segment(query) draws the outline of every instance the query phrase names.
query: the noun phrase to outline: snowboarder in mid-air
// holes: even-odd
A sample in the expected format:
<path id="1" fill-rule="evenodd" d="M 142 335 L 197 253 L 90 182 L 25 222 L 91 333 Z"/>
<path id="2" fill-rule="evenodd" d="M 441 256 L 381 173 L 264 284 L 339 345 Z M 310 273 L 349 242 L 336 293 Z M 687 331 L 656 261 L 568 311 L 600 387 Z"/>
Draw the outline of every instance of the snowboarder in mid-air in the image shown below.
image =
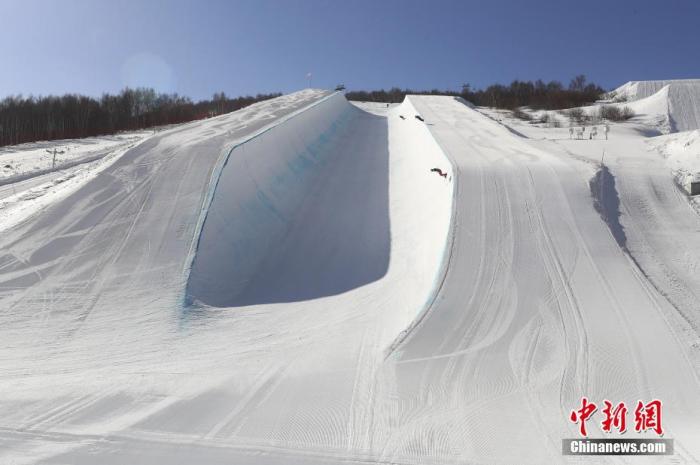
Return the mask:
<path id="1" fill-rule="evenodd" d="M 440 168 L 433 168 L 429 171 L 434 172 L 435 172 L 440 176 L 446 179 L 447 179 L 447 172 L 443 172 Z"/>
<path id="2" fill-rule="evenodd" d="M 424 119 L 419 115 L 415 115 L 415 118 L 421 121 L 422 122 L 424 122 Z"/>

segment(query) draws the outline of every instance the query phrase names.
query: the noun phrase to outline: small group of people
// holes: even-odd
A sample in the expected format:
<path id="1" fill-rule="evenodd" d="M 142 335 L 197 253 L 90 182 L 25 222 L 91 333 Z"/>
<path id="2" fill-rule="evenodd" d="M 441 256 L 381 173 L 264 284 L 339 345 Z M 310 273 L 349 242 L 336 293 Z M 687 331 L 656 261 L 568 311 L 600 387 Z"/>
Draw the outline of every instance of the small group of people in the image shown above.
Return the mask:
<path id="1" fill-rule="evenodd" d="M 584 139 L 586 128 L 584 125 L 579 128 L 574 128 L 572 125 L 569 129 L 570 139 L 574 139 L 574 134 L 576 135 L 576 139 Z M 597 138 L 598 134 L 598 126 L 593 126 L 589 132 L 589 140 Z M 610 130 L 609 124 L 606 123 L 604 126 L 605 139 L 608 140 L 608 134 Z"/>

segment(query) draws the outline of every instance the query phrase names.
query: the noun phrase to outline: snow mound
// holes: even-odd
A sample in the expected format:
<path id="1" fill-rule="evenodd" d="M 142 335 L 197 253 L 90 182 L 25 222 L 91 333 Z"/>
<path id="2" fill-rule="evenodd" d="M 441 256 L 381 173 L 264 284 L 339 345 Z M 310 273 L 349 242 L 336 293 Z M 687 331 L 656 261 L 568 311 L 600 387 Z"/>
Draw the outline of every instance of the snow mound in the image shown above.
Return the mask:
<path id="1" fill-rule="evenodd" d="M 624 100 L 630 103 L 618 105 L 627 105 L 639 115 L 644 115 L 656 120 L 665 119 L 668 132 L 679 132 L 700 129 L 700 79 L 691 79 L 687 80 L 633 81 L 624 84 L 609 94 L 618 100 Z"/>
<path id="2" fill-rule="evenodd" d="M 667 166 L 671 169 L 679 183 L 684 186 L 689 182 L 700 181 L 700 130 L 694 130 L 656 137 L 649 140 L 649 144 L 661 153 L 666 159 Z"/>

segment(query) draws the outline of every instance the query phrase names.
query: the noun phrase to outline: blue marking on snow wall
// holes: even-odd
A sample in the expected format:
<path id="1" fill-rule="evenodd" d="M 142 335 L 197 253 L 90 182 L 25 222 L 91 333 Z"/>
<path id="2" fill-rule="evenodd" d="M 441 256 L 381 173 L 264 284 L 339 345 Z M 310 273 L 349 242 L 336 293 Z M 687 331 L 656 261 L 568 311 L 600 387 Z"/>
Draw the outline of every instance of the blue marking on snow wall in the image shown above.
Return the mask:
<path id="1" fill-rule="evenodd" d="M 261 186 L 256 183 L 261 180 L 251 179 L 255 186 L 255 193 L 238 205 L 236 217 L 224 220 L 239 230 L 249 230 L 240 235 L 232 245 L 232 253 L 230 260 L 237 263 L 249 263 L 259 258 L 261 246 L 255 246 L 259 239 L 254 232 L 278 229 L 291 220 L 275 205 L 291 197 L 298 200 L 303 194 L 305 184 L 327 161 L 332 151 L 328 149 L 333 137 L 349 118 L 352 106 L 348 105 L 337 118 L 328 122 L 328 126 L 310 143 L 288 160 L 284 166 Z M 184 272 L 184 287 L 180 301 L 182 311 L 193 304 L 189 291 L 192 270 L 200 248 L 204 230 L 225 169 L 236 153 L 244 151 L 247 145 L 268 136 L 274 129 L 280 129 L 294 119 L 310 111 L 320 111 L 320 107 L 338 94 L 334 93 L 282 119 L 223 152 L 212 172 L 211 180 L 203 201 L 193 237 L 193 242 L 187 257 Z M 279 149 L 284 151 L 286 146 Z M 246 157 L 242 152 L 240 156 Z"/>

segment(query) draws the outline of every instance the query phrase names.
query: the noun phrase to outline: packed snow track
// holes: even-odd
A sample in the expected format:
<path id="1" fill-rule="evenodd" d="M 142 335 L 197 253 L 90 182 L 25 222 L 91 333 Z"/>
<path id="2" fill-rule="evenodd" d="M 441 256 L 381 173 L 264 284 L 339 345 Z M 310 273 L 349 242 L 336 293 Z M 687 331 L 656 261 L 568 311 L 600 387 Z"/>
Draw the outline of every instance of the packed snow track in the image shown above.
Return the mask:
<path id="1" fill-rule="evenodd" d="M 589 183 L 599 168 L 588 161 L 544 150 L 455 98 L 410 96 L 400 105 L 368 113 L 348 103 L 340 93 L 303 91 L 161 133 L 133 148 L 67 198 L 61 199 L 0 235 L 0 463 L 81 464 L 367 464 L 514 464 L 581 463 L 561 455 L 561 439 L 577 437 L 577 427 L 567 417 L 584 396 L 601 401 L 664 400 L 666 437 L 674 439 L 676 454 L 664 463 L 697 463 L 700 458 L 700 384 L 674 308 L 664 294 L 663 282 L 652 284 L 640 269 L 635 245 L 642 230 L 629 231 L 630 250 L 621 246 L 595 207 Z M 628 205 L 626 179 L 615 179 L 622 192 L 616 207 Z M 614 457 L 599 457 L 593 463 L 622 463 Z M 591 435 L 601 436 L 599 424 L 589 423 Z"/>

